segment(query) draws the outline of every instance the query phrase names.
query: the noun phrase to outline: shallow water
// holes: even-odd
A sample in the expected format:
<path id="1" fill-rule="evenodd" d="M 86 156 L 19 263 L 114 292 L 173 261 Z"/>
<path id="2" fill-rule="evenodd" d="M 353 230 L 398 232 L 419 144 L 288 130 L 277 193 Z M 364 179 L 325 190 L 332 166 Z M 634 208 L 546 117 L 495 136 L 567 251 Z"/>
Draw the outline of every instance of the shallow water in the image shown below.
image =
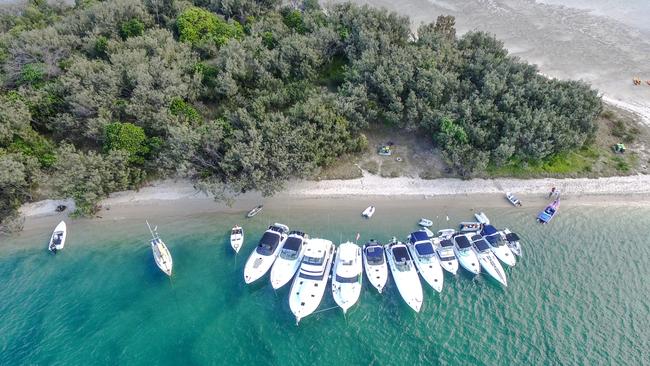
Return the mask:
<path id="1" fill-rule="evenodd" d="M 309 361 L 318 364 L 405 364 L 409 363 L 480 364 L 640 364 L 648 361 L 650 340 L 647 297 L 650 287 L 645 277 L 650 260 L 646 236 L 650 209 L 563 207 L 555 221 L 544 227 L 533 222 L 537 208 L 515 209 L 500 207 L 485 210 L 497 227 L 507 226 L 522 235 L 524 256 L 515 268 L 506 269 L 509 287 L 502 288 L 484 275 L 473 278 L 461 269 L 456 277 L 447 275 L 441 295 L 426 287 L 422 312 L 416 315 L 401 299 L 390 279 L 386 293 L 380 295 L 365 281 L 361 298 L 345 318 L 339 309 L 323 311 L 302 320 L 296 327 L 288 305 L 288 285 L 274 293 L 266 276 L 249 287 L 242 282 L 244 261 L 270 221 L 280 221 L 337 243 L 361 234 L 360 243 L 372 237 L 385 241 L 394 235 L 404 237 L 422 215 L 432 218 L 437 229 L 459 221 L 471 219 L 471 210 L 403 201 L 381 206 L 372 220 L 362 220 L 354 205 L 342 204 L 340 209 L 272 208 L 268 208 L 250 221 L 241 214 L 206 214 L 183 217 L 166 216 L 155 221 L 174 258 L 174 277 L 170 280 L 157 269 L 151 256 L 145 224 L 131 220 L 111 222 L 70 220 L 67 247 L 54 257 L 45 250 L 48 233 L 28 231 L 10 240 L 4 240 L 0 248 L 0 350 L 0 364 L 145 364 L 297 364 Z M 231 252 L 228 241 L 229 230 L 236 222 L 244 225 L 247 239 L 239 257 Z M 328 290 L 319 309 L 336 306 Z"/>

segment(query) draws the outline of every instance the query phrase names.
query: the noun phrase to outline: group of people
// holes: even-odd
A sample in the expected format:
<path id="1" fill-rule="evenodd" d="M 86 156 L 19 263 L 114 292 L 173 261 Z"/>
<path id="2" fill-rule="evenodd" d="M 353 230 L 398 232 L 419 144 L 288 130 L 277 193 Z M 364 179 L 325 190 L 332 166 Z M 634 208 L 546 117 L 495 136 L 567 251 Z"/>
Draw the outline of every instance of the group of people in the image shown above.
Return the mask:
<path id="1" fill-rule="evenodd" d="M 638 77 L 634 77 L 633 80 L 634 85 L 637 86 L 642 84 L 642 80 Z M 647 80 L 646 82 L 649 86 L 650 84 L 650 80 Z"/>

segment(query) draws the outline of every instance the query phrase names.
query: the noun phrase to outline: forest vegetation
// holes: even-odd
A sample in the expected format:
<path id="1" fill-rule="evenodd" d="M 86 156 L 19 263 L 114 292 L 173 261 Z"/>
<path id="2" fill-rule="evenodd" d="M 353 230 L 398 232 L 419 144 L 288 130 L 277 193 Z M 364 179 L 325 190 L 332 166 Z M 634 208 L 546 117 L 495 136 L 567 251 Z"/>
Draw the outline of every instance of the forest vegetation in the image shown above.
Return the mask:
<path id="1" fill-rule="evenodd" d="M 595 119 L 603 108 L 597 92 L 582 82 L 550 79 L 539 75 L 537 68 L 509 55 L 502 42 L 485 32 L 473 31 L 457 37 L 453 17 L 443 16 L 412 33 L 409 19 L 384 10 L 342 3 L 322 10 L 316 0 L 287 4 L 278 0 L 106 0 L 79 0 L 74 7 L 50 5 L 44 0 L 32 0 L 22 11 L 0 14 L 0 219 L 9 222 L 21 204 L 45 193 L 50 198 L 73 197 L 79 214 L 93 214 L 98 201 L 114 191 L 135 188 L 152 179 L 169 176 L 190 178 L 199 188 L 222 197 L 252 190 L 273 195 L 289 177 L 303 177 L 343 156 L 367 148 L 364 132 L 378 125 L 389 125 L 406 132 L 426 133 L 458 175 L 469 178 L 491 167 L 517 162 L 540 161 L 582 148 L 596 132 Z"/>

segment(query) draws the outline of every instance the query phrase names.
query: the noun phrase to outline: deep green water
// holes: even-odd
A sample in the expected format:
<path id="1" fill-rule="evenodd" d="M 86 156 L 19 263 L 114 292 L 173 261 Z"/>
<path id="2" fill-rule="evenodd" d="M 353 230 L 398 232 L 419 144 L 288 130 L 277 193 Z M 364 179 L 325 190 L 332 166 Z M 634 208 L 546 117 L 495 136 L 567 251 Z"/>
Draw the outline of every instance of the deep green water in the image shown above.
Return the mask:
<path id="1" fill-rule="evenodd" d="M 435 218 L 435 207 L 427 211 L 405 207 L 381 210 L 369 221 L 361 220 L 358 209 L 324 210 L 266 210 L 252 220 L 244 220 L 241 214 L 220 214 L 160 218 L 155 221 L 174 258 L 174 277 L 170 280 L 153 264 L 145 222 L 69 221 L 69 234 L 65 250 L 54 257 L 44 250 L 49 234 L 30 231 L 0 244 L 0 365 L 83 365 L 100 364 L 159 365 L 299 365 L 503 364 L 593 364 L 640 365 L 650 361 L 650 281 L 649 208 L 610 208 L 606 210 L 565 205 L 554 222 L 544 227 L 533 223 L 536 208 L 485 210 L 497 227 L 509 226 L 523 237 L 524 257 L 515 268 L 507 269 L 508 286 L 505 290 L 483 275 L 473 278 L 461 269 L 455 278 L 447 275 L 441 295 L 426 287 L 422 313 L 416 314 L 404 304 L 390 279 L 386 293 L 380 295 L 366 283 L 359 302 L 345 318 L 338 308 L 306 317 L 297 328 L 288 305 L 288 286 L 275 293 L 266 276 L 250 287 L 243 284 L 244 261 L 270 221 L 280 221 L 337 243 L 361 232 L 361 242 L 371 237 L 386 240 L 393 235 L 404 237 L 422 215 Z M 228 247 L 229 228 L 243 222 L 247 241 L 237 259 Z M 472 218 L 470 211 L 449 212 L 451 223 Z M 328 290 L 320 309 L 335 306 Z M 448 226 L 440 212 L 434 228 Z"/>

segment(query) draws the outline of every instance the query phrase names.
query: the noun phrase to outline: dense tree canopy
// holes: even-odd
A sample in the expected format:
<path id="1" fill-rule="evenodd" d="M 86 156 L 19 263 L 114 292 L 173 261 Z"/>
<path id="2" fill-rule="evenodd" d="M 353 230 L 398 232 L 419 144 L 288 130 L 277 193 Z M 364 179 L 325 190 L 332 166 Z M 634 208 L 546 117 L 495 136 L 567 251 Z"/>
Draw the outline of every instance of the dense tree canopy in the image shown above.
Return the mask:
<path id="1" fill-rule="evenodd" d="M 43 1 L 31 1 L 21 13 L 0 15 L 0 219 L 10 217 L 19 205 L 45 191 L 76 199 L 80 213 L 91 213 L 99 200 L 113 191 L 135 187 L 149 177 L 163 174 L 189 177 L 205 190 L 228 195 L 255 189 L 271 195 L 290 177 L 302 177 L 368 145 L 362 131 L 384 124 L 427 134 L 460 176 L 471 177 L 489 166 L 515 161 L 542 160 L 582 146 L 596 130 L 594 120 L 602 106 L 596 91 L 581 82 L 554 80 L 539 75 L 536 68 L 510 55 L 493 35 L 474 31 L 457 37 L 453 17 L 443 16 L 412 34 L 409 19 L 383 10 L 346 4 L 335 5 L 323 11 L 314 0 L 283 6 L 279 0 L 196 0 L 191 3 L 172 0 L 109 0 L 80 2 L 74 7 L 50 5 Z"/>

